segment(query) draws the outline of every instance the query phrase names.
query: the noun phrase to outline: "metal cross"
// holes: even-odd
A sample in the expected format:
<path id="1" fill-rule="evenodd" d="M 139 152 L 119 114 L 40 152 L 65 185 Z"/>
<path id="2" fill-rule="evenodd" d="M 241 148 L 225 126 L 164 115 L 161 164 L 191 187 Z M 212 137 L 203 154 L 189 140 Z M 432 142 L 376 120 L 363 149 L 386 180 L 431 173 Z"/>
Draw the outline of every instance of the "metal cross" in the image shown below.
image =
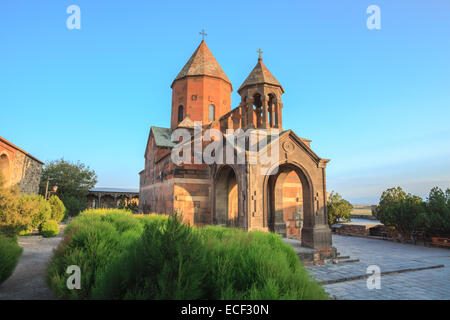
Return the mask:
<path id="1" fill-rule="evenodd" d="M 198 33 L 202 35 L 202 39 L 203 41 L 206 35 L 207 37 L 207 35 L 204 31 L 204 29 L 202 29 L 202 31 Z"/>
<path id="2" fill-rule="evenodd" d="M 259 59 L 263 58 L 261 56 L 261 54 L 264 52 L 259 48 L 260 49 L 256 52 L 259 53 Z"/>

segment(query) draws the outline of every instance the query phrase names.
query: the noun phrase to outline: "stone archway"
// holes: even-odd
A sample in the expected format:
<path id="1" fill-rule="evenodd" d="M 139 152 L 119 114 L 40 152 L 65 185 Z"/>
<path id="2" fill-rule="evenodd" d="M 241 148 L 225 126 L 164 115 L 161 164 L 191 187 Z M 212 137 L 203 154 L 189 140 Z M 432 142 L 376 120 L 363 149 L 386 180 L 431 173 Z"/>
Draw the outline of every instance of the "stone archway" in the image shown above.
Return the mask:
<path id="1" fill-rule="evenodd" d="M 6 153 L 2 153 L 0 156 L 0 173 L 6 186 L 8 186 L 10 185 L 11 173 L 11 167 L 9 158 L 7 154 Z"/>
<path id="2" fill-rule="evenodd" d="M 308 175 L 304 171 L 301 167 L 291 163 L 285 163 L 277 166 L 278 170 L 276 174 L 268 176 L 266 192 L 267 200 L 267 209 L 266 218 L 269 231 L 274 232 L 284 237 L 295 238 L 300 240 L 304 226 L 311 226 L 313 222 L 313 208 L 312 204 L 313 194 L 312 185 Z"/>
<path id="3" fill-rule="evenodd" d="M 215 210 L 214 219 L 215 224 L 235 227 L 239 227 L 239 190 L 237 178 L 235 171 L 231 166 L 224 166 L 217 173 L 215 181 L 215 191 L 214 206 Z"/>

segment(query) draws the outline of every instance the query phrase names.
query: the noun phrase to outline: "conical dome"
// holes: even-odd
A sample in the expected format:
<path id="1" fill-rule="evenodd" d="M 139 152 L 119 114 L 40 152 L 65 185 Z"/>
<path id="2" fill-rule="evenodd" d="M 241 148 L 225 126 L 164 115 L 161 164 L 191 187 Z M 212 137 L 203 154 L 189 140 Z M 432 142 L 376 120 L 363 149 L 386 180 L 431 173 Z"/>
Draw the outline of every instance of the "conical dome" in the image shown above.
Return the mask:
<path id="1" fill-rule="evenodd" d="M 268 69 L 264 64 L 261 57 L 260 57 L 257 64 L 243 83 L 239 88 L 238 93 L 245 87 L 260 84 L 267 84 L 277 86 L 281 88 L 282 92 L 284 91 L 281 85 Z"/>
<path id="2" fill-rule="evenodd" d="M 196 50 L 174 80 L 175 81 L 190 76 L 209 76 L 221 79 L 227 82 L 231 85 L 230 81 L 214 57 L 206 44 L 204 40 L 202 41 Z"/>

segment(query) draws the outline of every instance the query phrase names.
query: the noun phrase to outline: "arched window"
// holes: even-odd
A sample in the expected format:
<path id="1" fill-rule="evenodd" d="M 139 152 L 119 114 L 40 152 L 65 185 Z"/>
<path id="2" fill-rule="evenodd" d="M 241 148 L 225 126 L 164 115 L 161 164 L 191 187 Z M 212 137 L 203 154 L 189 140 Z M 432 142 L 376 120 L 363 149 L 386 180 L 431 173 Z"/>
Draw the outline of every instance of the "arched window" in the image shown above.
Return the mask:
<path id="1" fill-rule="evenodd" d="M 178 123 L 182 122 L 183 120 L 183 115 L 184 117 L 183 113 L 184 109 L 183 111 L 183 107 L 181 104 L 178 108 Z"/>
<path id="2" fill-rule="evenodd" d="M 209 121 L 214 121 L 215 119 L 215 106 L 211 104 L 210 106 L 209 104 Z"/>
<path id="3" fill-rule="evenodd" d="M 8 186 L 10 181 L 10 163 L 7 154 L 4 153 L 0 155 L 0 175 L 2 176 L 3 182 L 4 183 Z"/>

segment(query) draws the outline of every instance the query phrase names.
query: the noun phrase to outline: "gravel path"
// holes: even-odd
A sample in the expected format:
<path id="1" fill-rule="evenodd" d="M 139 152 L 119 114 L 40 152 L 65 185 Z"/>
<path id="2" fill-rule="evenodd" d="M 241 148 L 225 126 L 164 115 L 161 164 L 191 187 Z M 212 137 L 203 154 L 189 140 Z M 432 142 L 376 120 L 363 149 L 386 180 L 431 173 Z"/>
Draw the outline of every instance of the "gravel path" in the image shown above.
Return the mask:
<path id="1" fill-rule="evenodd" d="M 47 265 L 52 255 L 53 251 L 62 239 L 63 231 L 61 227 L 61 231 L 58 236 L 51 238 L 44 238 L 41 236 L 31 236 L 19 237 L 19 245 L 24 248 L 23 252 L 21 256 L 14 272 L 4 283 L 0 285 L 0 300 L 44 300 L 55 299 L 54 295 L 45 283 L 45 274 Z"/>

